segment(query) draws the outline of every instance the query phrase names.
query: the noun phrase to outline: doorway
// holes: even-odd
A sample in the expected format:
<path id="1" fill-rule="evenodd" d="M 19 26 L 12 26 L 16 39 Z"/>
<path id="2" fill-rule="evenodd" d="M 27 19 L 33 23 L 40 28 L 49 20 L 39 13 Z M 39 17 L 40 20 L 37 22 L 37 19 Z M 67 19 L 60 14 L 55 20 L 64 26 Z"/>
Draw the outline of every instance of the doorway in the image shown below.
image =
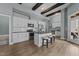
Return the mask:
<path id="1" fill-rule="evenodd" d="M 69 32 L 69 36 L 68 40 L 74 43 L 79 44 L 79 15 L 76 15 L 79 13 L 74 13 L 74 14 L 70 16 L 68 21 L 69 21 L 68 29 L 69 27 L 68 32 Z"/>

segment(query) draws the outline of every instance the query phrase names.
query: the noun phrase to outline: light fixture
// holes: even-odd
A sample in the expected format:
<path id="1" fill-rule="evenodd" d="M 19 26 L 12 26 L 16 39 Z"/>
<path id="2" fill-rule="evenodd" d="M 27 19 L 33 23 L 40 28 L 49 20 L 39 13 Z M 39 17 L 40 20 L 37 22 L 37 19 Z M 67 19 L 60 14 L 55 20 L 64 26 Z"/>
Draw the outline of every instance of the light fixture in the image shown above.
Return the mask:
<path id="1" fill-rule="evenodd" d="M 20 5 L 22 5 L 22 3 L 17 3 Z"/>
<path id="2" fill-rule="evenodd" d="M 46 9 L 44 8 L 43 6 L 42 10 Z"/>

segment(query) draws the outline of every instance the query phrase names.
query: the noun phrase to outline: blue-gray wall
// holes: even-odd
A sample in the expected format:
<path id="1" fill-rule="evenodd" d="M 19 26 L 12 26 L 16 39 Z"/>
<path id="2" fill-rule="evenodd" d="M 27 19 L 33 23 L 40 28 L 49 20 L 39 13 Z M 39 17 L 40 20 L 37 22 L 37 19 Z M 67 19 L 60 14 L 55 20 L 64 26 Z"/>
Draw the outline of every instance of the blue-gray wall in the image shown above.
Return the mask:
<path id="1" fill-rule="evenodd" d="M 65 15 L 64 20 L 64 32 L 65 38 L 67 38 L 68 30 L 68 20 L 67 16 L 68 18 L 67 11 L 67 7 L 64 12 Z"/>
<path id="2" fill-rule="evenodd" d="M 68 15 L 67 18 L 68 19 L 68 16 L 72 15 L 74 13 L 76 12 L 79 11 L 79 3 L 73 3 L 67 8 L 67 15 Z M 68 29 L 68 38 L 70 39 L 70 30 Z M 68 20 L 69 23 L 69 20 Z M 69 25 L 68 25 L 69 26 Z M 69 27 L 68 27 L 69 28 Z"/>
<path id="3" fill-rule="evenodd" d="M 77 11 L 79 11 L 79 3 L 73 3 L 67 8 L 68 10 L 68 16 L 72 14 Z"/>
<path id="4" fill-rule="evenodd" d="M 0 15 L 0 35 L 10 34 L 9 33 L 9 17 L 3 16 Z"/>
<path id="5" fill-rule="evenodd" d="M 63 13 L 64 13 L 64 18 L 63 19 L 64 20 L 64 24 L 63 25 L 64 25 L 64 33 L 63 34 L 66 39 L 68 35 L 68 16 L 72 15 L 73 13 L 75 13 L 76 11 L 79 11 L 79 3 L 72 3 L 72 4 L 70 4 L 70 6 L 67 7 L 66 9 L 65 8 Z M 63 16 L 62 17 L 63 17 Z"/>

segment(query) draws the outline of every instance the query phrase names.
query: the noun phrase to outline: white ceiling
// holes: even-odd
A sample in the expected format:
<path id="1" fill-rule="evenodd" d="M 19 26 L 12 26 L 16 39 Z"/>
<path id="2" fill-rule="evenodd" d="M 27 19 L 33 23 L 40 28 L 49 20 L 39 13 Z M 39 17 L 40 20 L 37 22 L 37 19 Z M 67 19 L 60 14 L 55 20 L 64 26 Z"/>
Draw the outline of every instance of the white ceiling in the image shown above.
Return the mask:
<path id="1" fill-rule="evenodd" d="M 44 4 L 40 6 L 40 7 L 35 10 L 35 12 L 41 13 L 43 11 L 56 4 L 57 3 L 44 3 Z"/>
<path id="2" fill-rule="evenodd" d="M 23 3 L 23 5 L 27 8 L 31 9 L 32 11 L 32 7 L 37 3 Z"/>
<path id="3" fill-rule="evenodd" d="M 21 7 L 24 8 L 24 12 L 27 12 L 32 18 L 41 19 L 41 20 L 44 19 L 48 19 L 48 18 L 44 16 L 39 13 L 32 10 L 33 6 L 37 5 L 35 4 L 37 3 L 22 3 Z M 20 6 L 20 5 L 19 4 L 19 6 Z"/>
<path id="4" fill-rule="evenodd" d="M 68 6 L 69 6 L 68 2 L 67 4 L 65 4 L 52 10 L 44 14 L 44 16 L 54 12 L 60 10 L 61 10 L 67 7 Z"/>
<path id="5" fill-rule="evenodd" d="M 56 11 L 60 10 L 67 7 L 69 4 L 66 4 L 52 10 L 48 12 L 43 15 L 41 15 L 41 12 L 56 4 L 57 3 L 45 3 L 43 4 L 38 8 L 34 11 L 32 9 L 34 5 L 35 7 L 36 3 L 24 3 L 21 5 L 25 7 L 24 8 L 31 10 L 32 12 L 30 12 L 33 16 L 35 14 L 36 15 L 40 17 L 38 18 L 44 18 L 42 19 L 47 18 L 47 19 L 51 17 L 46 18 L 48 17 L 45 17 L 45 15 L 49 14 Z M 34 14 L 31 13 L 33 12 Z"/>

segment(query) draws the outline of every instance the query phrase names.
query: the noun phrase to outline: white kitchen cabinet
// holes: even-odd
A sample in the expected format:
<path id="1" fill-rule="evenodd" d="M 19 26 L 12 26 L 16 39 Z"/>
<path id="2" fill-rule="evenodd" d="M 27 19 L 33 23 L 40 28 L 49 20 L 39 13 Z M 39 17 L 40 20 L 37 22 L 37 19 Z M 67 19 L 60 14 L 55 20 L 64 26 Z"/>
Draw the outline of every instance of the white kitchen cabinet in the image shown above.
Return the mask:
<path id="1" fill-rule="evenodd" d="M 26 32 L 27 30 L 27 25 L 28 19 L 27 18 L 15 17 L 14 15 L 13 20 L 12 28 L 13 26 L 12 33 L 12 38 L 13 44 L 16 43 L 25 41 L 29 40 L 28 35 L 30 35 Z"/>
<path id="2" fill-rule="evenodd" d="M 21 21 L 22 20 L 18 17 L 14 17 L 13 20 L 13 27 L 20 27 Z"/>
<path id="3" fill-rule="evenodd" d="M 28 33 L 13 33 L 12 37 L 13 35 L 13 43 L 17 43 L 21 42 L 26 41 L 30 38 L 28 38 Z"/>
<path id="4" fill-rule="evenodd" d="M 55 31 L 55 34 L 56 36 L 60 36 L 61 32 L 60 34 L 60 31 Z"/>
<path id="5" fill-rule="evenodd" d="M 25 41 L 29 40 L 29 33 L 25 31 L 27 31 L 29 29 L 33 29 L 34 31 L 38 31 L 39 27 L 38 29 L 38 24 L 42 24 L 44 26 L 43 31 L 45 31 L 45 22 L 40 21 L 30 20 L 26 18 L 16 17 L 14 15 L 13 19 L 12 28 L 13 26 L 12 31 L 12 38 L 13 44 L 16 43 Z M 28 23 L 33 24 L 34 24 L 34 27 L 28 27 Z"/>
<path id="6" fill-rule="evenodd" d="M 19 17 L 14 17 L 13 20 L 13 27 L 27 27 L 27 25 L 28 19 Z M 27 20 L 27 21 L 26 22 L 26 20 Z"/>
<path id="7" fill-rule="evenodd" d="M 13 28 L 13 32 L 18 32 L 23 31 L 27 31 L 27 28 Z"/>
<path id="8" fill-rule="evenodd" d="M 45 29 L 46 26 L 46 23 L 41 21 L 39 23 L 39 31 L 42 30 L 40 31 L 45 31 L 46 27 Z"/>

